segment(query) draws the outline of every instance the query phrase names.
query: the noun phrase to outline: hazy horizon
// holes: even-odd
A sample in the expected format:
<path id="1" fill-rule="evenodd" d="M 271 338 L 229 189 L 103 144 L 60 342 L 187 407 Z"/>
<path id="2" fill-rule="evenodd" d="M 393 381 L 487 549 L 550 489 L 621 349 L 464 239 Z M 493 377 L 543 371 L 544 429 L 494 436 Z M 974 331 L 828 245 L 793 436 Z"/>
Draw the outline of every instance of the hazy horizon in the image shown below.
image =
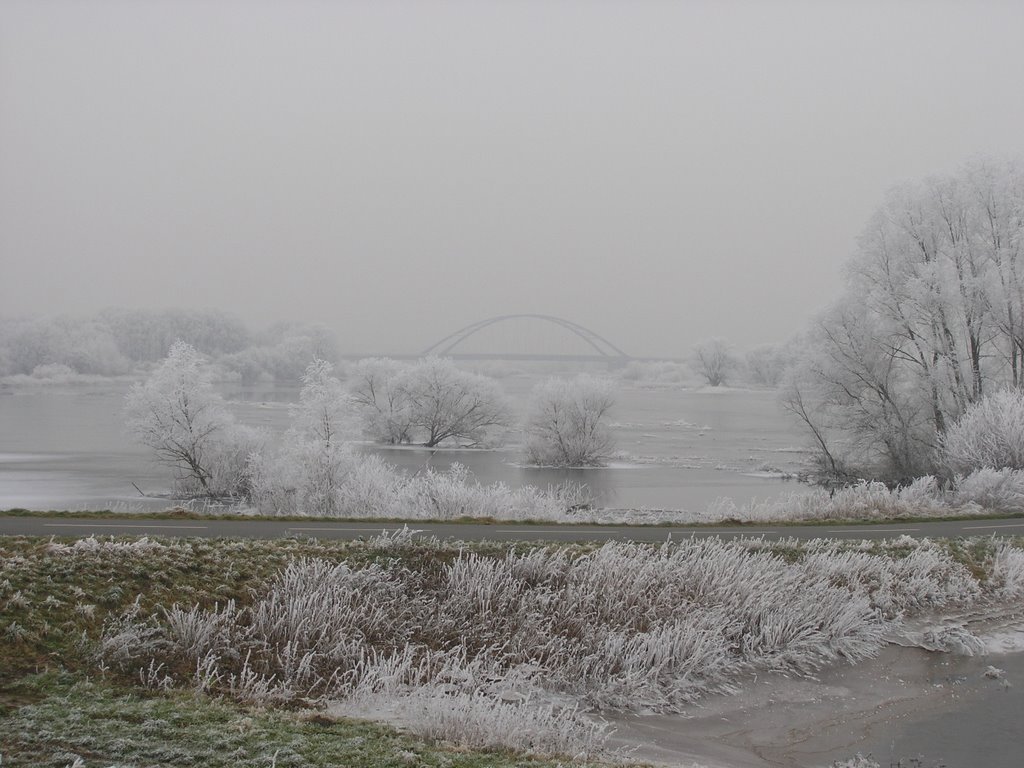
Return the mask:
<path id="1" fill-rule="evenodd" d="M 1019 49 L 1024 3 L 614 3 L 50 2 L 0 2 L 0 300 L 5 314 L 87 312 L 106 306 L 220 308 L 258 326 L 287 319 L 328 324 L 345 352 L 414 353 L 467 323 L 503 313 L 552 313 L 589 327 L 633 355 L 683 356 L 700 339 L 721 335 L 743 348 L 786 339 L 839 293 L 842 267 L 867 219 L 893 184 L 951 170 L 975 155 L 1021 155 L 1024 145 Z"/>

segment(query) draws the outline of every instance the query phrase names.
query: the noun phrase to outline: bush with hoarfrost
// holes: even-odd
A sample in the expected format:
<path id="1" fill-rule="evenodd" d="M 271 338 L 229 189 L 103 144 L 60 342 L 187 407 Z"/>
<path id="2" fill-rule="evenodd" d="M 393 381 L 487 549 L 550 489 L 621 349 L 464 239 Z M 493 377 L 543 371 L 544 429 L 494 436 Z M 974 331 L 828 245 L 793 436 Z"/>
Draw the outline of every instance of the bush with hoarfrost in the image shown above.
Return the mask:
<path id="1" fill-rule="evenodd" d="M 533 391 L 526 429 L 528 435 L 527 456 L 529 463 L 540 466 L 578 467 L 599 466 L 611 455 L 614 445 L 613 438 L 605 420 L 614 403 L 613 389 L 610 382 L 590 376 L 579 376 L 571 380 L 553 378 L 538 384 Z"/>
<path id="2" fill-rule="evenodd" d="M 617 372 L 616 376 L 620 381 L 630 383 L 640 387 L 674 387 L 687 386 L 696 383 L 693 370 L 688 365 L 665 361 L 656 362 L 640 361 L 631 361 Z"/>
<path id="3" fill-rule="evenodd" d="M 1003 541 L 998 547 L 993 557 L 987 586 L 999 599 L 1018 600 L 1024 596 L 1024 551 Z"/>
<path id="4" fill-rule="evenodd" d="M 532 486 L 512 487 L 500 482 L 486 485 L 478 482 L 466 467 L 455 462 L 447 472 L 429 468 L 411 477 L 380 458 L 343 448 L 329 453 L 304 453 L 304 445 L 288 445 L 283 450 L 267 459 L 254 458 L 251 467 L 254 504 L 261 513 L 340 517 L 355 519 L 453 520 L 466 518 L 517 521 L 535 520 L 567 521 L 590 505 L 590 496 L 586 485 L 568 483 L 543 489 Z M 334 463 L 325 465 L 327 457 Z"/>
<path id="5" fill-rule="evenodd" d="M 705 520 L 734 520 L 746 522 L 829 520 L 881 520 L 902 517 L 923 517 L 949 515 L 951 508 L 940 491 L 936 477 L 925 476 L 904 487 L 890 489 L 881 482 L 863 482 L 830 491 L 817 489 L 809 493 L 792 494 L 782 499 L 764 502 L 754 502 L 739 508 L 730 498 L 719 499 L 708 508 Z"/>
<path id="6" fill-rule="evenodd" d="M 466 518 L 575 523 L 631 524 L 745 522 L 890 520 L 904 518 L 935 518 L 953 515 L 976 516 L 1024 512 L 1024 471 L 983 469 L 957 479 L 951 488 L 943 490 L 934 476 L 924 476 L 905 486 L 891 489 L 881 483 L 864 482 L 830 491 L 816 489 L 766 501 L 754 501 L 740 506 L 727 497 L 718 499 L 702 511 L 594 508 L 587 485 L 570 483 L 542 488 L 531 486 L 512 487 L 502 483 L 480 484 L 464 466 L 454 464 L 446 472 L 429 468 L 411 477 L 378 457 L 345 450 L 337 453 L 333 504 L 311 504 L 302 500 L 316 495 L 299 493 L 311 468 L 318 467 L 298 450 L 281 452 L 251 463 L 252 502 L 262 514 L 297 514 L 365 519 L 449 520 Z"/>
<path id="7" fill-rule="evenodd" d="M 345 442 L 357 419 L 357 410 L 377 412 L 370 397 L 387 398 L 387 374 L 396 372 L 379 360 L 359 365 L 351 394 L 332 374 L 332 365 L 317 359 L 307 369 L 298 405 L 292 411 L 293 422 L 279 449 L 251 455 L 248 470 L 250 498 L 260 513 L 356 518 L 457 519 L 469 517 L 508 520 L 563 520 L 568 510 L 590 502 L 582 487 L 568 486 L 543 490 L 528 486 L 514 489 L 502 483 L 484 486 L 476 481 L 465 467 L 455 464 L 445 473 L 429 468 L 410 477 L 376 456 L 360 454 Z M 448 361 L 427 360 L 409 374 L 425 394 L 414 396 L 414 387 L 404 390 L 411 403 L 419 403 L 425 410 L 442 409 L 429 429 L 422 423 L 434 443 L 457 435 L 481 437 L 493 416 L 494 404 L 470 374 L 461 375 Z M 456 376 L 453 394 L 443 392 L 451 376 Z M 488 400 L 478 412 L 473 402 Z"/>
<path id="8" fill-rule="evenodd" d="M 1013 513 L 1024 512 L 1024 470 L 1005 468 L 999 469 L 983 468 L 956 479 L 953 497 L 956 503 L 963 506 L 974 505 L 986 511 Z"/>
<path id="9" fill-rule="evenodd" d="M 602 755 L 609 733 L 607 725 L 587 717 L 574 707 L 558 707 L 551 703 L 537 705 L 526 701 L 505 702 L 479 692 L 450 695 L 413 695 L 407 699 L 410 710 L 409 723 L 415 732 L 423 737 L 451 742 L 475 749 L 511 749 L 528 754 L 547 755 L 564 755 L 576 759 L 585 759 Z"/>
<path id="10" fill-rule="evenodd" d="M 1024 391 L 1007 389 L 985 397 L 968 407 L 962 415 L 942 434 L 939 454 L 942 464 L 955 474 L 963 474 L 984 468 L 1024 470 Z"/>
<path id="11" fill-rule="evenodd" d="M 881 768 L 881 765 L 869 755 L 865 756 L 858 752 L 854 757 L 839 761 L 834 761 L 829 768 Z"/>
<path id="12" fill-rule="evenodd" d="M 844 551 L 841 544 L 784 544 L 801 553 L 794 563 L 781 559 L 765 541 L 724 541 L 712 538 L 657 546 L 612 542 L 588 553 L 549 548 L 491 556 L 440 548 L 443 558 L 396 558 L 358 566 L 315 559 L 294 560 L 244 606 L 233 602 L 211 608 L 174 606 L 150 616 L 134 615 L 109 623 L 102 644 L 107 662 L 129 672 L 162 669 L 158 677 L 251 701 L 285 702 L 299 698 L 338 702 L 349 711 L 414 707 L 409 696 L 467 696 L 465 717 L 472 721 L 483 707 L 480 691 L 496 703 L 566 701 L 600 709 L 646 709 L 677 713 L 710 692 L 732 692 L 752 671 L 769 670 L 807 674 L 838 661 L 856 661 L 876 654 L 901 617 L 945 606 L 966 606 L 987 594 L 1011 594 L 1021 581 L 1016 574 L 982 585 L 944 549 L 929 542 L 904 542 L 897 552 Z M 1009 554 L 1001 555 L 1007 573 L 1017 574 L 1018 563 Z M 509 712 L 495 705 L 492 713 L 497 731 Z"/>
<path id="13" fill-rule="evenodd" d="M 841 521 L 942 517 L 954 515 L 971 516 L 1024 512 L 1024 470 L 1000 469 L 980 469 L 962 477 L 957 477 L 951 488 L 944 490 L 934 476 L 919 477 L 908 485 L 891 489 L 882 483 L 866 481 L 830 491 L 817 489 L 809 493 L 796 493 L 783 498 L 764 502 L 754 502 L 741 506 L 726 497 L 712 503 L 703 515 L 697 515 L 695 519 L 704 522 L 740 521 L 747 522 L 834 520 Z M 667 513 L 657 521 L 672 520 L 674 513 Z"/>
<path id="14" fill-rule="evenodd" d="M 83 539 L 78 539 L 69 544 L 53 541 L 48 542 L 45 549 L 48 554 L 61 556 L 106 553 L 145 555 L 155 551 L 165 550 L 168 546 L 144 536 L 132 541 L 119 541 L 111 539 L 97 539 L 94 535 Z"/>
<path id="15" fill-rule="evenodd" d="M 590 503 L 589 489 L 584 484 L 566 483 L 544 489 L 529 485 L 515 488 L 501 482 L 486 485 L 479 483 L 465 466 L 456 463 L 446 472 L 439 472 L 429 469 L 405 481 L 401 491 L 401 516 L 410 519 L 437 520 L 451 520 L 469 518 L 511 521 L 535 520 L 556 521 L 571 520 L 575 510 L 585 509 Z"/>
<path id="16" fill-rule="evenodd" d="M 292 422 L 278 451 L 251 455 L 249 462 L 251 497 L 258 508 L 293 514 L 309 514 L 333 516 L 344 513 L 343 487 L 358 462 L 346 441 L 353 432 L 356 418 L 352 401 L 338 379 L 332 375 L 333 365 L 327 361 L 316 359 L 305 370 L 298 404 L 291 409 Z"/>

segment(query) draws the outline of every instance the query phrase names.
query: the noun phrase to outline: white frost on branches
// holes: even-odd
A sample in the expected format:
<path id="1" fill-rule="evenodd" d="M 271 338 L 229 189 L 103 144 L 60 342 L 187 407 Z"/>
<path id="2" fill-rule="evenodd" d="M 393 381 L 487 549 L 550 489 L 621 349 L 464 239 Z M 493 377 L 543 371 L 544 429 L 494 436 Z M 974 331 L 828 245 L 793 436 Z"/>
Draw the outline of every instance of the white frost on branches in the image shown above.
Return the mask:
<path id="1" fill-rule="evenodd" d="M 202 357 L 190 344 L 178 341 L 171 346 L 168 356 L 155 370 L 146 382 L 134 384 L 126 399 L 125 412 L 127 430 L 137 440 L 154 451 L 158 460 L 174 470 L 179 494 L 196 496 L 234 496 L 246 493 L 246 463 L 249 453 L 258 449 L 262 439 L 258 432 L 238 424 L 226 408 L 223 399 L 214 389 Z"/>
<path id="2" fill-rule="evenodd" d="M 537 385 L 533 391 L 526 429 L 528 435 L 527 458 L 531 464 L 542 466 L 581 467 L 601 465 L 613 451 L 614 441 L 605 419 L 614 403 L 613 389 L 608 381 L 588 376 L 580 376 L 570 380 L 551 378 Z"/>

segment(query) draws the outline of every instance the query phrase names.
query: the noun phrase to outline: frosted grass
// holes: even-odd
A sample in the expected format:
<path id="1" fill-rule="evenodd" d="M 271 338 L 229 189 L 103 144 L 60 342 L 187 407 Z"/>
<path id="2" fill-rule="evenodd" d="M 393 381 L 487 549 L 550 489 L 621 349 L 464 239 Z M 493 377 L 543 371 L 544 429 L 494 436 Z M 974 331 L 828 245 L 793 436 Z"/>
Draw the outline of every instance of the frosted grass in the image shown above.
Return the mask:
<path id="1" fill-rule="evenodd" d="M 708 694 L 737 692 L 751 675 L 763 669 L 807 676 L 833 663 L 853 663 L 874 656 L 907 616 L 1017 598 L 1024 590 L 1024 552 L 1008 543 L 993 545 L 983 576 L 975 575 L 939 543 L 906 539 L 862 543 L 697 539 L 657 546 L 611 542 L 589 552 L 551 547 L 490 557 L 437 542 L 418 545 L 416 557 L 401 557 L 410 535 L 407 531 L 381 537 L 368 544 L 386 556 L 360 565 L 317 558 L 293 560 L 244 605 L 171 606 L 145 616 L 135 610 L 106 624 L 99 650 L 99 659 L 155 687 L 191 687 L 255 703 L 315 705 L 340 715 L 374 717 L 400 723 L 417 733 L 479 746 L 501 746 L 544 754 L 587 756 L 600 754 L 607 732 L 593 713 L 614 710 L 682 712 Z M 58 555 L 88 556 L 86 547 Z"/>
<path id="2" fill-rule="evenodd" d="M 411 521 L 476 519 L 518 522 L 637 525 L 805 522 L 824 521 L 882 521 L 898 519 L 1024 514 L 1024 470 L 982 469 L 955 479 L 947 489 L 935 476 L 924 476 L 905 486 L 891 489 L 882 483 L 866 481 L 834 490 L 815 489 L 772 500 L 739 505 L 727 497 L 718 500 L 704 510 L 594 508 L 586 484 L 570 483 L 545 488 L 481 483 L 463 466 L 455 463 L 447 473 L 429 469 L 410 477 L 376 457 L 351 455 L 347 457 L 342 479 L 332 485 L 330 504 L 304 504 L 303 498 L 322 498 L 327 491 L 298 494 L 291 485 L 255 466 L 253 478 L 253 504 L 259 513 L 354 519 L 402 519 Z"/>

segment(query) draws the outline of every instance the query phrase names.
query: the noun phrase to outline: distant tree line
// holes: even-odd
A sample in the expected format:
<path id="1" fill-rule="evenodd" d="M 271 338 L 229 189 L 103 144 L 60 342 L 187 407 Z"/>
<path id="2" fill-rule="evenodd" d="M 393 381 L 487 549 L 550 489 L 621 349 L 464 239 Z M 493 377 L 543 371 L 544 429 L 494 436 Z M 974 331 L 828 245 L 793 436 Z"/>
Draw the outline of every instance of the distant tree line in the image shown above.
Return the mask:
<path id="1" fill-rule="evenodd" d="M 63 374 L 119 376 L 166 358 L 175 342 L 182 341 L 244 383 L 252 383 L 262 378 L 295 383 L 313 358 L 335 361 L 338 347 L 332 332 L 322 326 L 280 323 L 258 332 L 252 331 L 237 319 L 223 312 L 207 310 L 150 310 L 108 309 L 85 317 L 66 316 L 26 318 L 0 317 L 0 376 L 24 375 L 43 378 Z"/>

